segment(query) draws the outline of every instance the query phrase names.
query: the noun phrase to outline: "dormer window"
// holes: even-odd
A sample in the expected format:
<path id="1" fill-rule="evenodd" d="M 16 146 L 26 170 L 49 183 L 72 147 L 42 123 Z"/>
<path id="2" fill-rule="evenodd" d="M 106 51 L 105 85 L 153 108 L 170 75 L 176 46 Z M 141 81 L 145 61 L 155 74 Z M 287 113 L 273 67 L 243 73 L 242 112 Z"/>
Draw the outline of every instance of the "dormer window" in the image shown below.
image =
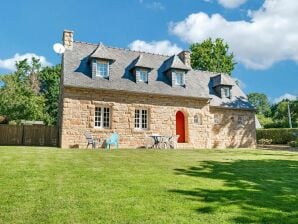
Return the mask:
<path id="1" fill-rule="evenodd" d="M 225 98 L 230 98 L 231 96 L 231 88 L 226 86 L 227 87 L 222 87 L 222 97 Z"/>
<path id="2" fill-rule="evenodd" d="M 138 68 L 137 71 L 139 73 L 138 77 L 138 81 L 141 82 L 148 83 L 148 76 L 149 72 L 148 69 Z"/>
<path id="3" fill-rule="evenodd" d="M 174 71 L 173 74 L 174 72 L 175 80 L 175 84 L 180 86 L 184 86 L 185 84 L 185 72 L 183 71 Z"/>
<path id="4" fill-rule="evenodd" d="M 108 61 L 96 61 L 96 76 L 107 78 L 109 77 L 109 65 Z"/>

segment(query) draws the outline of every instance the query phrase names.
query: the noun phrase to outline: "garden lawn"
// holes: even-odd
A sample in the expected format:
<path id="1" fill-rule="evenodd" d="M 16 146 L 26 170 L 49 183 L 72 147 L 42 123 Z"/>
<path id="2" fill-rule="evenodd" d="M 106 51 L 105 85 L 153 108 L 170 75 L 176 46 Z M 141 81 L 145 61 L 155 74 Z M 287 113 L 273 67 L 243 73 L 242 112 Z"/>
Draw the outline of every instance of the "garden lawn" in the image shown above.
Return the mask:
<path id="1" fill-rule="evenodd" d="M 293 152 L 246 149 L 216 150 L 120 150 L 90 150 L 44 148 L 34 147 L 0 147 L 0 223 L 172 223 L 282 223 L 298 223 L 298 153 Z"/>

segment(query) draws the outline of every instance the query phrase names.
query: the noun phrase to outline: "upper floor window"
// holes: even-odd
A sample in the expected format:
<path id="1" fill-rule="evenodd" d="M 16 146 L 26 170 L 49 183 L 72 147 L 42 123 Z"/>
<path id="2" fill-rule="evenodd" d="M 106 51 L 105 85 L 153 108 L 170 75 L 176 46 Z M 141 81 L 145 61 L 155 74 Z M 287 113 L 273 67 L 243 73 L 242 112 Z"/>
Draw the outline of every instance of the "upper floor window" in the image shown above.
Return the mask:
<path id="1" fill-rule="evenodd" d="M 96 76 L 100 76 L 105 78 L 109 77 L 109 63 L 104 61 L 97 61 L 96 64 Z"/>
<path id="2" fill-rule="evenodd" d="M 176 71 L 174 72 L 175 78 L 175 82 L 176 80 L 175 84 L 178 85 L 182 86 L 185 85 L 185 72 L 181 71 Z"/>
<path id="3" fill-rule="evenodd" d="M 100 128 L 110 128 L 110 108 L 106 107 L 95 107 L 95 122 L 94 126 Z"/>
<path id="4" fill-rule="evenodd" d="M 223 88 L 222 91 L 223 96 L 222 97 L 230 98 L 231 96 L 231 91 L 230 87 L 221 87 Z"/>
<path id="5" fill-rule="evenodd" d="M 139 75 L 139 81 L 147 83 L 148 81 L 148 72 L 149 74 L 148 70 L 144 69 L 138 69 Z"/>
<path id="6" fill-rule="evenodd" d="M 147 129 L 148 127 L 148 110 L 144 109 L 136 109 L 135 112 L 135 128 L 142 129 Z"/>

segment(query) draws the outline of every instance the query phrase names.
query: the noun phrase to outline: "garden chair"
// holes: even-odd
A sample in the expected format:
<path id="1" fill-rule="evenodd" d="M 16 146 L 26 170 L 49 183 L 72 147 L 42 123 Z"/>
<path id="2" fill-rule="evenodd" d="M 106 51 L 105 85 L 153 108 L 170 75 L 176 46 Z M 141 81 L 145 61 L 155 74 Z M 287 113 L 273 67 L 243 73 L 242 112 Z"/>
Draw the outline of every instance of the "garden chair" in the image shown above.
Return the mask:
<path id="1" fill-rule="evenodd" d="M 115 132 L 110 136 L 111 137 L 107 139 L 106 142 L 105 147 L 106 145 L 106 149 L 110 149 L 111 144 L 112 145 L 115 145 L 118 150 L 119 144 L 119 136 L 117 132 Z"/>
<path id="2" fill-rule="evenodd" d="M 176 149 L 178 146 L 178 141 L 179 135 L 176 135 L 172 136 L 169 140 L 169 144 L 170 148 L 172 148 Z"/>
<path id="3" fill-rule="evenodd" d="M 148 136 L 144 131 L 144 145 L 146 149 L 151 148 L 153 148 L 154 143 L 154 139 L 150 136 Z"/>
<path id="4" fill-rule="evenodd" d="M 87 149 L 89 145 L 92 145 L 92 148 L 96 148 L 96 145 L 100 143 L 99 142 L 98 140 L 93 138 L 92 134 L 89 132 L 87 132 L 83 135 L 85 135 L 87 142 Z"/>

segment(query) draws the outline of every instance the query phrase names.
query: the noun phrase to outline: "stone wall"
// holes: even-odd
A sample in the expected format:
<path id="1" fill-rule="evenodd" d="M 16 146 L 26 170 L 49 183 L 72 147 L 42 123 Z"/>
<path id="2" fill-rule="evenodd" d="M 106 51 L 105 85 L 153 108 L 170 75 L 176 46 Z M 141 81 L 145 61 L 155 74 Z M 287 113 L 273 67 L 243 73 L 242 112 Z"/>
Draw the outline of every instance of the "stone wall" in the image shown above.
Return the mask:
<path id="1" fill-rule="evenodd" d="M 255 135 L 255 128 L 252 127 L 251 117 L 255 116 L 253 112 L 211 109 L 212 113 L 206 100 L 201 100 L 192 98 L 159 96 L 144 94 L 136 94 L 114 91 L 92 90 L 73 88 L 64 88 L 64 94 L 62 118 L 61 129 L 61 147 L 65 148 L 74 147 L 86 148 L 86 141 L 84 135 L 85 131 L 90 131 L 94 136 L 106 139 L 115 130 L 119 133 L 120 139 L 120 147 L 142 147 L 144 144 L 144 131 L 148 135 L 155 133 L 166 135 L 176 135 L 176 113 L 181 110 L 185 115 L 186 139 L 187 145 L 197 148 L 228 147 L 235 147 L 242 146 L 242 143 L 254 145 Z M 95 106 L 108 106 L 111 111 L 111 125 L 110 129 L 102 129 L 94 127 Z M 148 109 L 148 121 L 149 127 L 147 131 L 134 129 L 134 112 L 138 109 Z M 240 113 L 246 115 L 249 126 L 235 129 L 233 125 L 228 123 L 230 115 L 236 116 Z M 223 113 L 223 123 L 220 125 L 214 125 L 213 117 L 213 113 Z M 199 115 L 202 119 L 201 124 L 194 123 L 194 115 Z M 229 137 L 231 132 L 234 137 Z M 220 144 L 216 144 L 219 140 Z"/>
<path id="2" fill-rule="evenodd" d="M 219 123 L 213 125 L 212 130 L 212 148 L 226 148 L 245 147 L 249 147 L 254 148 L 256 145 L 256 137 L 255 118 L 255 114 L 253 111 L 241 110 L 237 110 L 218 108 L 211 107 L 210 112 L 214 115 L 219 116 Z M 243 119 L 238 121 L 240 115 Z"/>

